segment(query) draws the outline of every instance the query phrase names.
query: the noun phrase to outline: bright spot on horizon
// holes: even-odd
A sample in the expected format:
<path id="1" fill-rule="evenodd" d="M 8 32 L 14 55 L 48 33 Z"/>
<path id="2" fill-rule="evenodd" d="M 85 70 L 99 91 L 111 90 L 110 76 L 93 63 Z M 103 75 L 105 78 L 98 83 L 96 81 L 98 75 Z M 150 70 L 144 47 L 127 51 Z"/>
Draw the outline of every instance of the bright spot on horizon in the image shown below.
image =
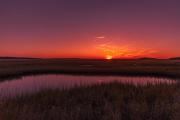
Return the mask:
<path id="1" fill-rule="evenodd" d="M 107 55 L 106 58 L 107 60 L 111 60 L 113 57 L 111 55 Z"/>

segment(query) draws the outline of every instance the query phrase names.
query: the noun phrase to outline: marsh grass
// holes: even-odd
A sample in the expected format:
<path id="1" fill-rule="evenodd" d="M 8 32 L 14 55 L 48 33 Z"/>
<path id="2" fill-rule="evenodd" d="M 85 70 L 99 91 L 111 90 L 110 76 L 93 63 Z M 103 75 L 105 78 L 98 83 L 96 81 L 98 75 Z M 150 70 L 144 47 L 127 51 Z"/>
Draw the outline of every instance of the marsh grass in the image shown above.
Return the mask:
<path id="1" fill-rule="evenodd" d="M 180 120 L 180 84 L 159 84 L 155 85 L 149 84 L 145 86 L 137 86 L 130 84 L 125 84 L 114 82 L 113 83 L 96 85 L 91 86 L 77 87 L 67 90 L 68 89 L 60 90 L 44 90 L 35 94 L 18 96 L 14 98 L 0 99 L 0 120 Z M 66 74 L 101 75 L 116 75 L 155 76 L 162 77 L 180 78 L 180 60 L 109 60 L 111 61 L 102 60 L 61 59 L 43 59 L 23 60 L 20 59 L 16 60 L 0 60 L 0 80 L 4 80 L 8 78 L 20 77 L 24 75 L 34 75 L 50 73 L 56 74 L 61 73 Z"/>
<path id="2" fill-rule="evenodd" d="M 180 120 L 180 93 L 179 84 L 161 84 L 153 85 L 149 84 L 145 86 L 137 86 L 130 84 L 125 84 L 114 82 L 107 84 L 102 84 L 90 86 L 78 87 L 67 90 L 44 90 L 35 94 L 30 95 L 18 96 L 14 98 L 3 100 L 0 101 L 0 119 L 3 120 Z"/>
<path id="3" fill-rule="evenodd" d="M 0 80 L 5 80 L 3 79 L 11 78 L 20 77 L 24 75 L 34 75 L 50 73 L 57 74 L 61 73 L 62 74 L 74 74 L 93 75 L 125 75 L 142 76 L 146 76 L 165 77 L 176 78 L 180 78 L 180 60 L 127 60 L 102 60 L 70 59 L 28 59 L 26 60 L 22 59 L 18 59 L 16 60 L 1 60 L 0 63 Z"/>

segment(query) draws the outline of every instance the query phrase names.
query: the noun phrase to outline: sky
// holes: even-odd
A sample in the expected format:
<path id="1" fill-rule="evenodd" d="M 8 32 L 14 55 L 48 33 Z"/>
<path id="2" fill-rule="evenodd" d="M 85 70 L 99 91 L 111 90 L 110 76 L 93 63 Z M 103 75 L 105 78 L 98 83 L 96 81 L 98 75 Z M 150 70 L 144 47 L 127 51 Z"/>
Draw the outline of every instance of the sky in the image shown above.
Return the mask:
<path id="1" fill-rule="evenodd" d="M 53 58 L 126 58 L 149 57 L 166 58 L 180 56 L 180 1 L 178 0 L 0 0 L 0 56 L 32 57 Z"/>

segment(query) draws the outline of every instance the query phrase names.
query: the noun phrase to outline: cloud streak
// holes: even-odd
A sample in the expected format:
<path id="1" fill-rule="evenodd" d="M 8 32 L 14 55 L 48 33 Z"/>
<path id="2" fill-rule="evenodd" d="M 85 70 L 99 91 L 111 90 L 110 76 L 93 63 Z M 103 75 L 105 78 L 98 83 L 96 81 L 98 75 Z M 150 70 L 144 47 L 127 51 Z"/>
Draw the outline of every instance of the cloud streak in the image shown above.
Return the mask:
<path id="1" fill-rule="evenodd" d="M 105 39 L 105 36 L 96 36 L 96 39 Z"/>
<path id="2" fill-rule="evenodd" d="M 95 47 L 103 52 L 105 56 L 110 55 L 114 57 L 130 58 L 136 57 L 149 56 L 154 54 L 158 52 L 157 51 L 148 49 L 134 49 L 127 47 L 130 45 L 126 46 L 120 46 L 114 45 L 107 43 L 103 43 L 105 44 L 100 44 Z"/>

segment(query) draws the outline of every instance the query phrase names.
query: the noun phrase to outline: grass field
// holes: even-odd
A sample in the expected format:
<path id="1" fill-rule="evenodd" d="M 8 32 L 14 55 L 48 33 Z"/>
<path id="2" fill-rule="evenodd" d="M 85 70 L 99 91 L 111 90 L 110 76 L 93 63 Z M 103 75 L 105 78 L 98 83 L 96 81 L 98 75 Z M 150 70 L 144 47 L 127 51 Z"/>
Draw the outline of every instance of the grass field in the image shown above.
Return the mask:
<path id="1" fill-rule="evenodd" d="M 3 120 L 180 120 L 180 93 L 179 84 L 173 84 L 169 85 L 165 84 L 154 85 L 140 86 L 136 86 L 128 84 L 110 83 L 111 84 L 93 85 L 95 86 L 73 88 L 69 90 L 45 90 L 38 93 L 37 94 L 21 96 L 16 98 L 5 100 L 0 100 L 0 119 Z"/>
<path id="2" fill-rule="evenodd" d="M 55 73 L 76 74 L 82 74 L 87 75 L 85 74 L 104 75 L 133 75 L 140 76 L 138 75 L 151 76 L 169 77 L 176 78 L 180 78 L 180 60 L 127 60 L 104 60 L 72 59 L 8 59 L 1 59 L 0 62 L 0 79 L 17 77 L 23 75 L 40 74 L 51 73 Z"/>
<path id="3" fill-rule="evenodd" d="M 68 90 L 44 90 L 34 94 L 28 95 L 18 96 L 14 98 L 0 99 L 0 120 L 180 120 L 180 94 L 179 83 L 175 84 L 163 84 L 140 86 L 134 86 L 136 85 L 118 83 L 114 82 L 114 83 L 105 84 L 72 88 Z M 52 73 L 74 74 L 93 75 L 118 75 L 151 76 L 163 77 L 180 78 L 180 60 L 105 60 L 95 60 L 73 59 L 0 59 L 0 80 L 5 80 L 8 78 L 13 78 L 25 75 L 30 75 Z"/>

